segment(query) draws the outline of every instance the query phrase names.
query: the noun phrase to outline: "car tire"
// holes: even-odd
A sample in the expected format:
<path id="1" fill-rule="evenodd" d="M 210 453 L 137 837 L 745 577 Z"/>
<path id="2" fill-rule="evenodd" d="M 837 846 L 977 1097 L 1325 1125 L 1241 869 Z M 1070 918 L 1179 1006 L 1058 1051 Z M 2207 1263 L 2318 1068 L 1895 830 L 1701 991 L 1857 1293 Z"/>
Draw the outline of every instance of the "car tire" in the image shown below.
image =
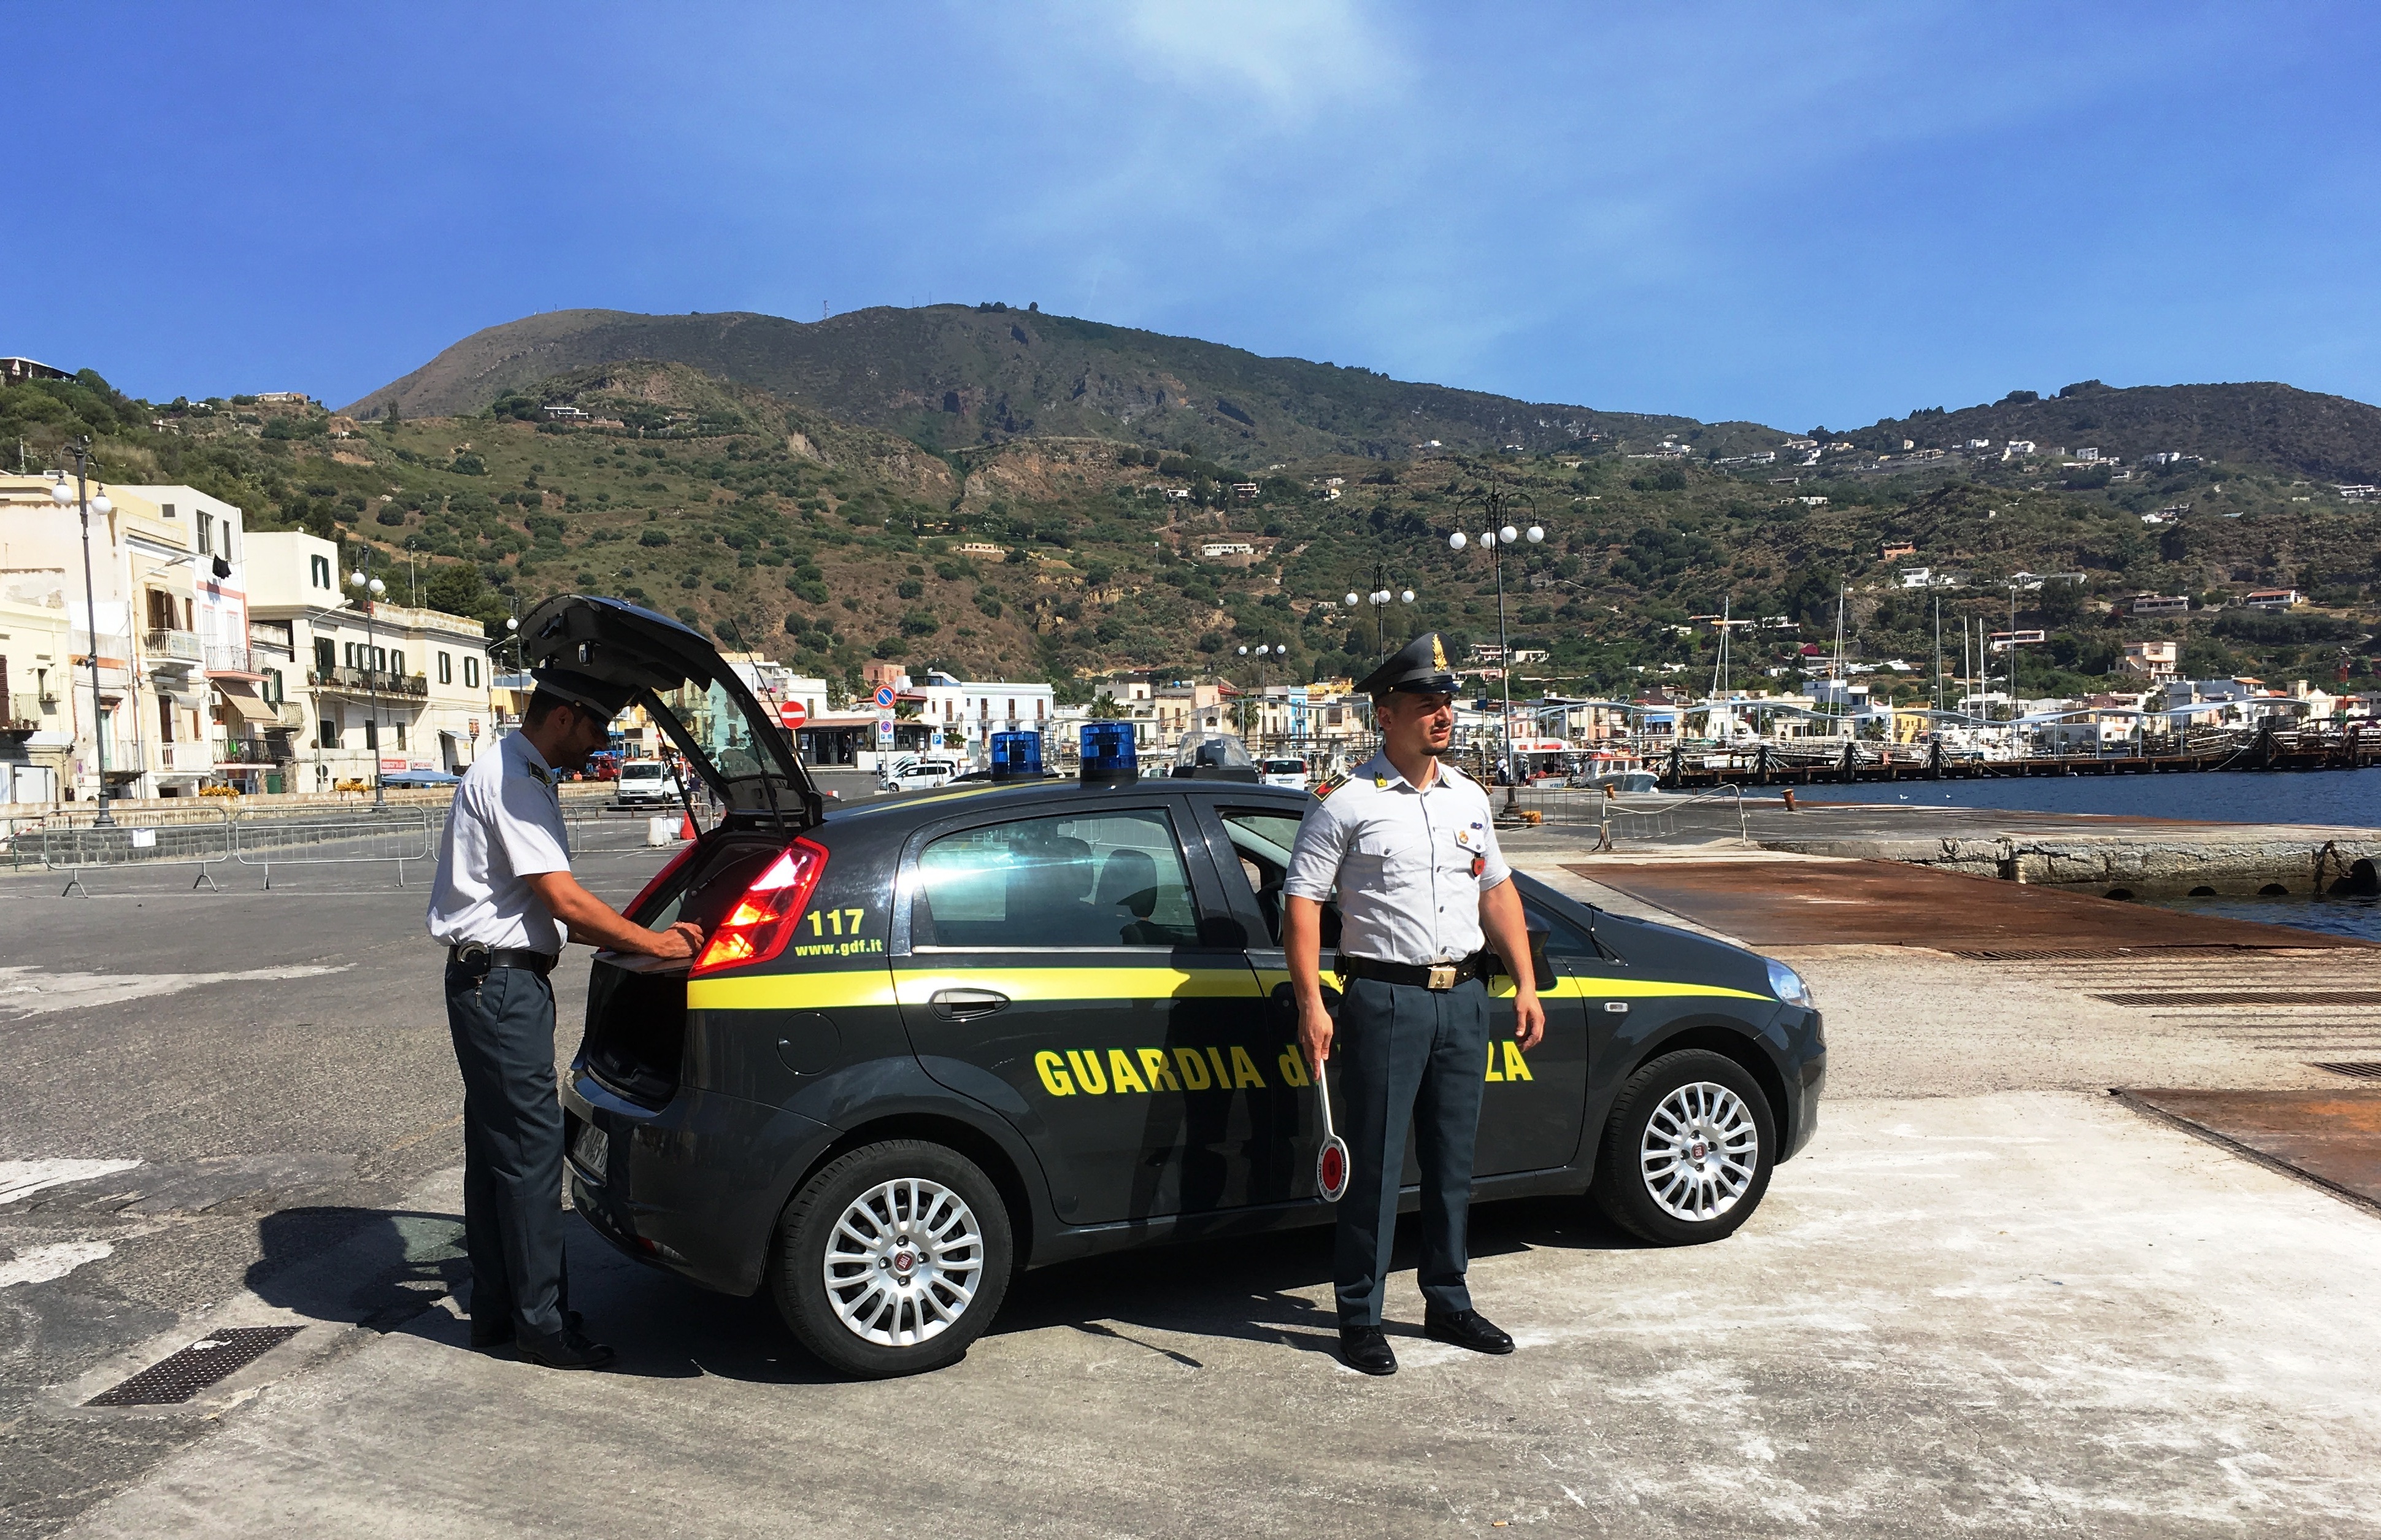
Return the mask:
<path id="1" fill-rule="evenodd" d="M 828 1366 L 852 1377 L 883 1378 L 926 1372 L 956 1362 L 989 1325 L 1001 1305 L 1013 1266 L 1012 1229 L 1007 1207 L 995 1185 L 976 1164 L 948 1147 L 922 1141 L 897 1140 L 867 1145 L 836 1158 L 812 1176 L 789 1202 L 779 1223 L 770 1274 L 778 1312 L 802 1347 Z"/>
<path id="2" fill-rule="evenodd" d="M 1602 1138 L 1592 1192 L 1600 1209 L 1625 1230 L 1658 1245 L 1688 1245 L 1720 1240 L 1734 1232 L 1758 1208 L 1769 1183 L 1778 1146 L 1775 1118 L 1767 1098 L 1743 1065 L 1708 1050 L 1685 1050 L 1662 1056 L 1638 1069 L 1618 1095 Z"/>

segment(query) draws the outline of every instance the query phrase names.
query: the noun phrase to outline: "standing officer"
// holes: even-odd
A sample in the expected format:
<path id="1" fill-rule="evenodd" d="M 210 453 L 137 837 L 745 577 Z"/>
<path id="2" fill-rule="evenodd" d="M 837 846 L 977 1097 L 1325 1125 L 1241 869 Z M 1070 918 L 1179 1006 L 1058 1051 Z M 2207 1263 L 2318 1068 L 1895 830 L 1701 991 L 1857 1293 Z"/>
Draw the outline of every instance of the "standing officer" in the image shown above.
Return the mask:
<path id="1" fill-rule="evenodd" d="M 1517 1041 L 1533 1048 L 1545 1031 L 1520 903 L 1496 839 L 1487 793 L 1444 759 L 1452 747 L 1456 681 L 1435 633 L 1416 639 L 1356 687 L 1372 696 L 1383 750 L 1349 776 L 1324 782 L 1301 825 L 1285 880 L 1285 940 L 1305 1054 L 1318 1067 L 1339 1043 L 1333 1106 L 1351 1155 L 1348 1189 L 1337 1209 L 1335 1278 L 1344 1361 L 1368 1375 L 1393 1375 L 1397 1361 L 1381 1329 L 1384 1285 L 1390 1262 L 1408 1120 L 1415 1127 L 1422 1176 L 1422 1255 L 1419 1275 L 1428 1337 L 1487 1353 L 1510 1353 L 1513 1340 L 1473 1309 L 1466 1285 L 1466 1225 L 1487 1043 L 1489 942 L 1516 983 Z M 1337 1032 L 1324 1002 L 1319 973 L 1320 911 L 1335 887 L 1343 923 L 1337 970 L 1345 984 Z"/>
<path id="2" fill-rule="evenodd" d="M 483 1351 L 514 1344 L 523 1358 L 557 1369 L 594 1368 L 611 1361 L 612 1350 L 585 1337 L 567 1303 L 561 1196 L 565 1130 L 555 1081 L 555 996 L 548 978 L 566 938 L 669 960 L 692 958 L 703 941 L 700 927 L 683 922 L 657 934 L 626 920 L 575 881 L 556 795 L 558 771 L 578 771 L 607 739 L 608 724 L 631 693 L 629 688 L 563 670 L 541 669 L 519 728 L 474 763 L 459 783 L 443 837 L 427 923 L 432 937 L 449 947 L 445 983 L 450 1030 L 464 1084 L 466 1242 L 473 1274 L 471 1343 Z"/>

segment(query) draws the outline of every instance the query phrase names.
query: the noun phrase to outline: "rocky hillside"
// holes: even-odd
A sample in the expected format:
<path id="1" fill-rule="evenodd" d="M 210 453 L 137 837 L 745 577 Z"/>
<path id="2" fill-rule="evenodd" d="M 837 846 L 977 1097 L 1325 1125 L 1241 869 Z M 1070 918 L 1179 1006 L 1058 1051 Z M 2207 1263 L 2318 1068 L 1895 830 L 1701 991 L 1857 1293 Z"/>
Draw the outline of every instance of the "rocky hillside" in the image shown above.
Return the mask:
<path id="1" fill-rule="evenodd" d="M 1922 448 L 1956 448 L 1972 439 L 2034 441 L 2045 451 L 2090 446 L 2135 465 L 2153 454 L 2172 453 L 2246 465 L 2331 483 L 2381 483 L 2381 409 L 2350 399 L 2268 383 L 2112 387 L 2092 380 L 2067 386 L 2049 398 L 2021 390 L 1992 404 L 1950 410 L 1934 409 L 1841 434 L 1864 448 L 1893 451 L 1906 439 Z"/>
<path id="2" fill-rule="evenodd" d="M 1489 452 L 1511 444 L 1540 451 L 1576 442 L 1652 441 L 1671 434 L 1719 453 L 1774 445 L 1779 434 L 1752 423 L 1703 425 L 1692 419 L 1523 402 L 1489 394 L 1397 381 L 1367 369 L 1260 356 L 1236 348 L 999 305 L 866 309 L 811 324 L 753 313 L 647 315 L 608 311 L 553 312 L 489 328 L 456 343 L 421 368 L 342 409 L 359 419 L 464 415 L 546 379 L 626 360 L 674 361 L 853 423 L 892 432 L 933 448 L 969 446 L 1033 436 L 1088 436 L 1203 453 L 1222 464 L 1250 466 L 1330 453 L 1400 460 L 1434 438 L 1452 449 Z"/>

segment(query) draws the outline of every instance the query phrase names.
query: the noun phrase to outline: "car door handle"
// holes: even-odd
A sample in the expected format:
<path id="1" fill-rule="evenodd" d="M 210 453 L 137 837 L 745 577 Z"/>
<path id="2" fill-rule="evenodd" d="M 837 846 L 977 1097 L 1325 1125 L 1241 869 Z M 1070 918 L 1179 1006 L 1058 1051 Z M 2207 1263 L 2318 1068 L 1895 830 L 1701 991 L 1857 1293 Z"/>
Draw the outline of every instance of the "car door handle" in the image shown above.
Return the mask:
<path id="1" fill-rule="evenodd" d="M 929 1004 L 937 1016 L 946 1020 L 963 1020 L 996 1013 L 1010 1004 L 1009 997 L 995 991 L 971 988 L 953 988 L 937 991 L 930 998 Z"/>

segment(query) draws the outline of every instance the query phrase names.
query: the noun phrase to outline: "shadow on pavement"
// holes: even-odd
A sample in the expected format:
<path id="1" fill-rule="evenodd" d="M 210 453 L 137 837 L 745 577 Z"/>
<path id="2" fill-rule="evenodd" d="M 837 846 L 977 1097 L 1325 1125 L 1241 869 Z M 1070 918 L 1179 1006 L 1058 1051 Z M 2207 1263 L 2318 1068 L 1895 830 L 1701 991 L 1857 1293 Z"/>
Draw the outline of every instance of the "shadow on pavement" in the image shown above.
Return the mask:
<path id="1" fill-rule="evenodd" d="M 1062 1328 L 1136 1345 L 1187 1367 L 1203 1367 L 1199 1358 L 1150 1334 L 1241 1340 L 1330 1355 L 1337 1351 L 1337 1320 L 1330 1297 L 1333 1231 L 1318 1226 L 1266 1236 L 1158 1247 L 1053 1266 L 1017 1278 L 992 1331 L 1000 1334 Z M 470 1289 L 458 1216 L 409 1211 L 317 1208 L 285 1210 L 262 1221 L 263 1256 L 250 1269 L 250 1288 L 267 1302 L 314 1318 L 412 1334 L 468 1353 L 468 1316 L 431 1306 L 449 1291 L 467 1305 Z M 619 1354 L 608 1373 L 658 1379 L 717 1376 L 755 1384 L 819 1385 L 837 1378 L 808 1357 L 783 1325 L 765 1289 L 747 1299 L 718 1295 L 622 1255 L 579 1222 L 568 1229 L 571 1303 L 582 1313 L 589 1333 Z M 1482 1258 L 1530 1250 L 1623 1251 L 1642 1245 L 1606 1221 L 1583 1198 L 1543 1198 L 1485 1204 L 1472 1215 L 1472 1254 Z M 1410 1215 L 1402 1221 L 1394 1267 L 1410 1272 L 1416 1263 Z M 1420 1321 L 1391 1320 L 1390 1335 L 1419 1337 Z"/>

